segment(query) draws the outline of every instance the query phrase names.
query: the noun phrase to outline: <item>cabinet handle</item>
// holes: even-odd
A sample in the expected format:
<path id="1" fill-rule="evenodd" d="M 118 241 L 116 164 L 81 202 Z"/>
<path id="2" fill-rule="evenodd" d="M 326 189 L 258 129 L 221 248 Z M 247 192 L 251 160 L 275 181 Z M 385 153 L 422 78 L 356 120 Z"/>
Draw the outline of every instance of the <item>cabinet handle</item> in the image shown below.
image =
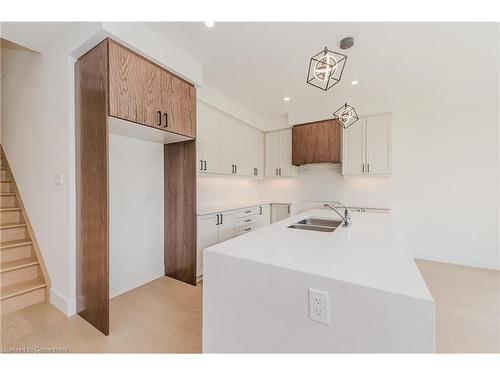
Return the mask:
<path id="1" fill-rule="evenodd" d="M 200 170 L 203 170 L 203 160 L 200 160 Z"/>
<path id="2" fill-rule="evenodd" d="M 288 214 L 290 214 L 290 206 L 287 207 Z"/>
<path id="3" fill-rule="evenodd" d="M 368 162 L 367 167 L 367 172 L 370 173 L 370 166 Z"/>
<path id="4" fill-rule="evenodd" d="M 235 173 L 237 173 L 237 165 L 235 165 Z"/>
<path id="5" fill-rule="evenodd" d="M 165 124 L 164 126 L 165 128 L 168 127 L 168 114 L 166 113 L 164 113 L 165 119 Z M 160 124 L 161 126 L 161 123 Z"/>
<path id="6" fill-rule="evenodd" d="M 205 159 L 203 162 L 204 166 L 205 167 L 203 167 L 206 172 L 206 166 L 207 164 Z"/>
<path id="7" fill-rule="evenodd" d="M 248 210 L 243 212 L 246 213 L 244 214 L 251 213 L 251 210 Z"/>
<path id="8" fill-rule="evenodd" d="M 220 214 L 220 224 L 223 224 L 223 214 Z"/>
<path id="9" fill-rule="evenodd" d="M 161 111 L 157 111 L 158 117 L 158 126 L 161 126 L 161 123 L 162 119 L 161 121 L 162 116 L 160 115 L 162 115 Z"/>
<path id="10" fill-rule="evenodd" d="M 248 219 L 244 220 L 244 222 L 250 222 L 251 220 L 252 219 Z"/>
<path id="11" fill-rule="evenodd" d="M 251 228 L 246 228 L 244 231 L 246 232 L 251 230 Z"/>
<path id="12" fill-rule="evenodd" d="M 365 165 L 363 162 L 362 167 L 362 173 L 365 173 Z"/>
<path id="13" fill-rule="evenodd" d="M 219 225 L 219 214 L 216 214 L 216 220 L 217 218 L 216 225 Z"/>
<path id="14" fill-rule="evenodd" d="M 276 169 L 275 174 L 278 175 L 278 169 Z"/>
<path id="15" fill-rule="evenodd" d="M 280 177 L 282 174 L 282 170 L 283 169 L 279 168 L 279 173 Z"/>
<path id="16" fill-rule="evenodd" d="M 262 207 L 263 206 L 259 207 L 259 215 L 262 215 Z"/>

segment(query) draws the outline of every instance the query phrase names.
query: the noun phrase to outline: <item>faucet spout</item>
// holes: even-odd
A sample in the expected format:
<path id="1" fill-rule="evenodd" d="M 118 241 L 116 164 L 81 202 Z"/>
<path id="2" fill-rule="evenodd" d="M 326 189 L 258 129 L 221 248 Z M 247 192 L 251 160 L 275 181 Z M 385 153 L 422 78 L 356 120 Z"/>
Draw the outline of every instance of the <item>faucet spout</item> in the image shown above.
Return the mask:
<path id="1" fill-rule="evenodd" d="M 352 221 L 349 212 L 348 208 L 339 202 L 334 202 L 334 205 L 338 205 L 342 206 L 345 210 L 344 215 L 343 215 L 333 206 L 329 204 L 324 204 L 324 208 L 329 208 L 336 212 L 342 219 L 343 221 L 343 227 L 349 227 L 352 225 Z"/>

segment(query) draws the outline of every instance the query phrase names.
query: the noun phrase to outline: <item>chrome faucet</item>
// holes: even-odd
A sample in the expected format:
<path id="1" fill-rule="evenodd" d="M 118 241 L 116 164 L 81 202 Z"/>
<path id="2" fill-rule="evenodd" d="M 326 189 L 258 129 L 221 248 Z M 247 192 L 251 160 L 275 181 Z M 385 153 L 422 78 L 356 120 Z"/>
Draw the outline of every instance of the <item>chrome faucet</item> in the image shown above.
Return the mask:
<path id="1" fill-rule="evenodd" d="M 342 219 L 343 221 L 343 227 L 350 227 L 352 224 L 351 217 L 350 217 L 348 208 L 339 202 L 334 202 L 333 205 L 328 204 L 324 204 L 324 208 L 329 208 L 336 212 Z M 333 206 L 338 205 L 339 205 L 343 207 L 345 210 L 344 216 Z"/>

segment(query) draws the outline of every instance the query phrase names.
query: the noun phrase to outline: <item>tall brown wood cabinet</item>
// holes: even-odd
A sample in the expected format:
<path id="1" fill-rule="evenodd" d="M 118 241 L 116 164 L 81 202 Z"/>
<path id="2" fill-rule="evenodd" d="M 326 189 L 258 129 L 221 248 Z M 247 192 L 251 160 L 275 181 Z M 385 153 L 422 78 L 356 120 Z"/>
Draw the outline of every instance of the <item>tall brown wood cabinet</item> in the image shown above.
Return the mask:
<path id="1" fill-rule="evenodd" d="M 323 163 L 327 162 L 334 163 L 341 163 L 341 128 L 335 119 L 329 120 L 296 125 L 292 129 L 292 164 L 298 166 L 313 163 Z"/>
<path id="2" fill-rule="evenodd" d="M 196 148 L 195 144 L 196 128 L 196 94 L 194 86 L 134 52 L 112 40 L 106 39 L 81 57 L 75 65 L 76 115 L 76 190 L 77 212 L 77 310 L 79 314 L 107 336 L 109 332 L 109 190 L 108 179 L 109 117 L 115 117 L 142 126 L 155 128 L 153 132 L 160 130 L 185 136 L 175 138 L 182 142 L 165 144 L 164 148 L 165 204 L 165 275 L 196 285 Z"/>

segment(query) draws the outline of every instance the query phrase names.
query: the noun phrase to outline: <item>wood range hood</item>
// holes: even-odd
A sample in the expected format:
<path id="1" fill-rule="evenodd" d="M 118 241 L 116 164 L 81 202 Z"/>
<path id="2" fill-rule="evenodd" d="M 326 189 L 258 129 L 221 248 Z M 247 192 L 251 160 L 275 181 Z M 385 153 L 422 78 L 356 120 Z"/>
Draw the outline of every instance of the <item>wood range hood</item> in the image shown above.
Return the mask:
<path id="1" fill-rule="evenodd" d="M 326 120 L 296 125 L 292 127 L 292 164 L 296 166 L 317 163 L 341 163 L 341 135 L 342 137 L 341 127 L 335 119 Z"/>

